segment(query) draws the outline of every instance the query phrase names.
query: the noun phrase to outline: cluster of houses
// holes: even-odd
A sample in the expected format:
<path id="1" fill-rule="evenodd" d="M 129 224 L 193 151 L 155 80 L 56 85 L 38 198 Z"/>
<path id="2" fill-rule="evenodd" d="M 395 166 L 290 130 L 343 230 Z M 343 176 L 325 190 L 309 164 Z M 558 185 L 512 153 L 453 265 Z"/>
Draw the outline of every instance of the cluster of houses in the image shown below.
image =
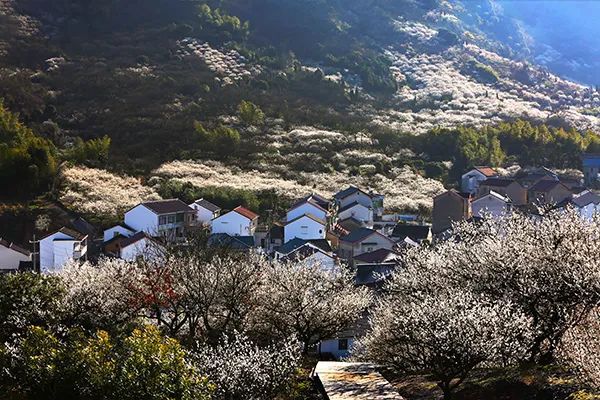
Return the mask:
<path id="1" fill-rule="evenodd" d="M 448 230 L 454 222 L 482 218 L 493 218 L 505 215 L 515 210 L 532 214 L 538 213 L 540 209 L 546 208 L 563 209 L 569 207 L 577 211 L 584 218 L 591 219 L 594 214 L 600 210 L 600 197 L 586 186 L 587 179 L 579 179 L 559 176 L 556 172 L 546 168 L 539 168 L 527 170 L 521 170 L 513 176 L 501 176 L 495 169 L 485 166 L 476 167 L 462 175 L 461 186 L 461 191 L 451 189 L 434 198 L 432 217 L 432 231 L 435 235 L 439 235 Z"/>
<path id="2" fill-rule="evenodd" d="M 600 156 L 597 161 L 588 163 L 596 170 L 586 170 L 586 180 L 563 178 L 547 168 L 524 170 L 511 177 L 502 176 L 491 167 L 476 167 L 462 175 L 460 191 L 452 189 L 435 197 L 431 225 L 384 213 L 384 196 L 352 186 L 337 193 L 330 199 L 312 193 L 296 201 L 279 220 L 268 225 L 261 222 L 258 214 L 241 205 L 227 211 L 203 198 L 189 204 L 177 199 L 144 202 L 126 211 L 122 222 L 103 231 L 101 237 L 94 236 L 85 224 L 62 228 L 40 239 L 32 252 L 0 238 L 0 271 L 35 270 L 45 274 L 60 271 L 67 262 L 97 257 L 101 255 L 129 260 L 160 256 L 166 242 L 178 242 L 185 246 L 189 232 L 201 230 L 209 234 L 207 245 L 245 252 L 256 251 L 264 253 L 275 260 L 301 262 L 331 270 L 343 264 L 354 272 L 355 284 L 378 290 L 385 279 L 398 267 L 402 249 L 432 242 L 436 238 L 442 238 L 455 221 L 497 217 L 518 209 L 533 213 L 541 206 L 575 208 L 587 219 L 600 209 L 600 196 L 583 186 L 588 180 L 600 177 Z M 337 338 L 321 342 L 319 349 L 336 357 L 346 357 L 360 326 L 339 334 Z"/>

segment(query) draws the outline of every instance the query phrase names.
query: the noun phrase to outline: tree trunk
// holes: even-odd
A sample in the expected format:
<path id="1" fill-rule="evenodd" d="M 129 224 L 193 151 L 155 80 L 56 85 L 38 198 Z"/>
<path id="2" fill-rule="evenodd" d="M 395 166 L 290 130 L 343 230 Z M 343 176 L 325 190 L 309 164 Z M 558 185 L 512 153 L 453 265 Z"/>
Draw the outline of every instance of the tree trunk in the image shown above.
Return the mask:
<path id="1" fill-rule="evenodd" d="M 452 398 L 452 389 L 450 383 L 451 382 L 440 382 L 439 381 L 438 386 L 442 391 L 444 400 L 451 400 Z"/>

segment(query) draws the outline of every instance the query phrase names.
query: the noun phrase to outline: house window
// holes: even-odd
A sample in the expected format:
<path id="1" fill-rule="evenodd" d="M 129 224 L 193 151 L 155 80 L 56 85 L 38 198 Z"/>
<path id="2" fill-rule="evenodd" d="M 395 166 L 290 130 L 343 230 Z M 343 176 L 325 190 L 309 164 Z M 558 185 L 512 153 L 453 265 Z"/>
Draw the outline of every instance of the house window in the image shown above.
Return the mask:
<path id="1" fill-rule="evenodd" d="M 347 351 L 348 349 L 348 339 L 339 339 L 338 342 L 338 350 L 341 351 Z"/>
<path id="2" fill-rule="evenodd" d="M 176 214 L 176 222 L 183 222 L 184 220 L 184 213 L 180 213 Z"/>
<path id="3" fill-rule="evenodd" d="M 159 225 L 165 225 L 167 223 L 167 219 L 166 216 L 159 216 Z"/>
<path id="4" fill-rule="evenodd" d="M 176 221 L 176 216 L 174 215 L 168 215 L 167 218 L 168 223 L 171 224 L 175 223 Z"/>

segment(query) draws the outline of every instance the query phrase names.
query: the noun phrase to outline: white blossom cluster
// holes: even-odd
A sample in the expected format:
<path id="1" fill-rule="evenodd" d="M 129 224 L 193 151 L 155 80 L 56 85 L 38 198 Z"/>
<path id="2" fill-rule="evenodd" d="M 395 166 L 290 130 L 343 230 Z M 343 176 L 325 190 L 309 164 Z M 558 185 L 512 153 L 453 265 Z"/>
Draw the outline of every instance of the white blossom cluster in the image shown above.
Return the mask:
<path id="1" fill-rule="evenodd" d="M 545 213 L 537 217 L 516 214 L 495 220 L 487 220 L 477 224 L 466 222 L 455 225 L 453 237 L 430 248 L 409 250 L 402 259 L 404 267 L 394 275 L 372 316 L 372 329 L 358 346 L 364 357 L 411 371 L 428 371 L 435 376 L 444 392 L 461 382 L 472 368 L 482 364 L 503 366 L 512 361 L 550 359 L 556 354 L 564 332 L 581 324 L 600 303 L 600 260 L 596 243 L 600 238 L 599 220 L 587 221 L 571 211 Z"/>
<path id="2" fill-rule="evenodd" d="M 160 199 L 160 197 L 152 188 L 145 186 L 136 178 L 116 175 L 105 170 L 90 168 L 82 166 L 73 166 L 65 169 L 61 172 L 64 183 L 59 198 L 62 204 L 73 210 L 86 215 L 92 215 L 104 218 L 118 218 L 127 210 L 143 201 Z"/>
<path id="3" fill-rule="evenodd" d="M 395 105 L 387 110 L 373 110 L 363 104 L 355 108 L 354 113 L 372 115 L 374 125 L 384 126 L 407 132 L 422 133 L 434 127 L 453 127 L 459 125 L 483 126 L 517 118 L 522 118 L 542 122 L 551 117 L 557 118 L 581 130 L 600 130 L 600 117 L 585 114 L 581 110 L 597 107 L 600 103 L 600 94 L 584 86 L 571 82 L 529 65 L 507 59 L 473 44 L 451 47 L 442 54 L 430 54 L 423 52 L 411 54 L 389 48 L 385 53 L 392 62 L 391 71 L 403 83 L 396 95 Z M 490 67 L 497 73 L 500 79 L 494 84 L 479 82 L 464 71 L 465 64 L 475 60 Z M 397 23 L 397 28 L 412 33 L 420 24 L 405 21 Z M 529 77 L 530 82 L 520 83 L 514 75 L 520 70 Z M 429 36 L 424 34 L 419 40 Z"/>
<path id="4" fill-rule="evenodd" d="M 580 324 L 573 327 L 566 332 L 561 343 L 560 352 L 561 358 L 569 364 L 579 375 L 583 380 L 591 385 L 596 389 L 600 389 L 600 309 L 594 309 L 586 319 Z"/>
<path id="5" fill-rule="evenodd" d="M 223 85 L 229 85 L 248 78 L 258 75 L 262 72 L 262 67 L 255 65 L 249 65 L 245 57 L 234 50 L 213 49 L 208 43 L 204 43 L 192 38 L 187 38 L 178 42 L 179 47 L 176 54 L 181 57 L 192 56 L 197 57 L 206 63 L 207 67 L 217 75 L 215 79 Z"/>
<path id="6" fill-rule="evenodd" d="M 438 31 L 427 26 L 419 22 L 399 20 L 394 20 L 393 25 L 395 30 L 423 42 L 429 41 L 437 35 Z"/>
<path id="7" fill-rule="evenodd" d="M 162 179 L 172 179 L 184 182 L 188 182 L 199 187 L 213 186 L 218 187 L 228 187 L 240 189 L 266 190 L 273 189 L 285 196 L 300 197 L 307 193 L 314 192 L 329 197 L 348 185 L 355 185 L 361 187 L 368 187 L 386 196 L 386 207 L 401 210 L 426 210 L 432 207 L 432 198 L 444 191 L 443 185 L 436 180 L 425 178 L 412 171 L 409 167 L 395 168 L 386 176 L 379 174 L 367 176 L 351 176 L 340 172 L 318 173 L 298 172 L 293 174 L 293 178 L 283 177 L 283 174 L 258 170 L 245 170 L 215 162 L 175 161 L 164 164 L 153 172 L 156 178 L 149 181 L 154 184 Z"/>
<path id="8" fill-rule="evenodd" d="M 105 327 L 124 322 L 137 315 L 138 310 L 136 304 L 135 293 L 132 289 L 136 287 L 144 278 L 142 270 L 132 263 L 118 259 L 106 259 L 101 260 L 97 265 L 87 262 L 81 264 L 73 262 L 68 264 L 61 270 L 60 275 L 67 289 L 64 301 L 66 311 L 73 315 L 77 315 L 77 319 L 93 326 Z"/>
<path id="9" fill-rule="evenodd" d="M 195 355 L 195 360 L 202 374 L 208 377 L 211 382 L 215 384 L 216 388 L 214 396 L 218 399 L 245 400 L 259 400 L 271 398 L 280 393 L 294 375 L 301 358 L 300 344 L 292 337 L 278 345 L 272 345 L 265 347 L 258 347 L 244 335 L 238 333 L 232 338 L 224 337 L 223 342 L 215 347 L 203 346 Z"/>

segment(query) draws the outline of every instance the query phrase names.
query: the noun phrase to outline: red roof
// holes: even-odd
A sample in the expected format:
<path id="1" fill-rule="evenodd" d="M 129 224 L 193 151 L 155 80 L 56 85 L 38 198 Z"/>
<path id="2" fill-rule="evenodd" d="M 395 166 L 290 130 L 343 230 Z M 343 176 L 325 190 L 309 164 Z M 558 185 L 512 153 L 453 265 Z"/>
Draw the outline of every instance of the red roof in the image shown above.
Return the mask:
<path id="1" fill-rule="evenodd" d="M 253 220 L 259 217 L 259 215 L 241 206 L 239 206 L 232 210 L 243 216 L 251 220 Z"/>
<path id="2" fill-rule="evenodd" d="M 498 175 L 497 171 L 490 167 L 486 166 L 476 166 L 475 169 L 487 177 L 491 177 L 496 176 Z"/>

